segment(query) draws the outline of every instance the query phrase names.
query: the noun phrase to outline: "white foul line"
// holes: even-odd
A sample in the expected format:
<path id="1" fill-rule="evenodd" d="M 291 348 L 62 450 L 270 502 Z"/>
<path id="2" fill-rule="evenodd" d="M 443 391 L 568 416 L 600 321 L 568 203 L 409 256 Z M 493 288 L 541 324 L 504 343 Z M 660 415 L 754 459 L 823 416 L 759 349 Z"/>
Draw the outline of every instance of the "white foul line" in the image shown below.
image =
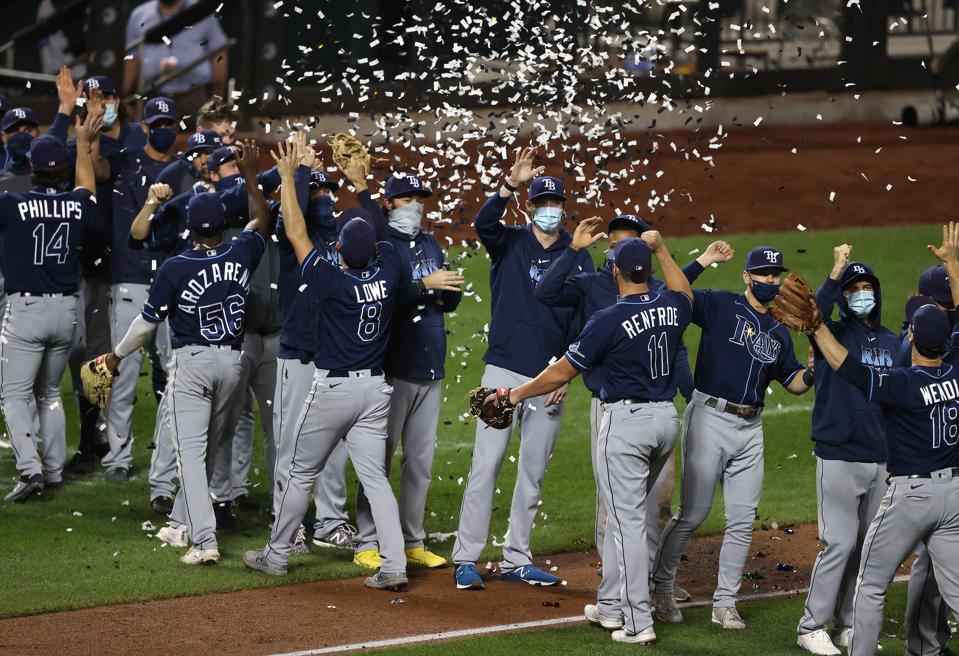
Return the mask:
<path id="1" fill-rule="evenodd" d="M 363 650 L 387 648 L 435 641 L 477 636 L 535 628 L 539 628 L 586 621 L 583 614 L 573 616 L 517 623 L 416 635 L 366 642 L 356 643 L 271 655 L 272 656 L 314 656 Z M 808 588 L 774 591 L 740 596 L 738 601 L 750 601 L 795 595 L 808 592 Z M 712 605 L 710 599 L 701 601 L 678 603 L 679 608 L 692 608 Z M 901 575 L 894 578 L 894 582 L 899 583 L 908 581 L 908 575 Z"/>

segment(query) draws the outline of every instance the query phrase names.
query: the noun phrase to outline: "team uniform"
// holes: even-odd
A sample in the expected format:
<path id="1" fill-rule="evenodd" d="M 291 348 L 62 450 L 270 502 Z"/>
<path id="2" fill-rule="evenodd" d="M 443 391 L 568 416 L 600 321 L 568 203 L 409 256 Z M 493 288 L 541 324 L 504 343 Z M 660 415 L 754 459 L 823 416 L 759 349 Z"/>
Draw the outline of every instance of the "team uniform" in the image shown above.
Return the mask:
<path id="1" fill-rule="evenodd" d="M 814 372 L 816 399 L 812 415 L 812 438 L 815 443 L 819 540 L 826 546 L 818 555 L 812 570 L 809 591 L 797 631 L 800 636 L 826 629 L 828 622 L 835 618 L 833 634 L 837 636 L 852 626 L 856 574 L 865 533 L 886 490 L 885 465 L 888 455 L 885 424 L 880 404 L 866 400 L 858 389 L 850 385 L 831 369 L 813 341 L 815 356 Z M 827 324 L 838 341 L 864 365 L 886 370 L 893 365 L 893 356 L 899 345 L 896 335 L 881 325 L 882 294 L 879 281 L 868 265 L 853 261 L 844 269 L 839 280 L 827 277 L 815 296 L 824 317 L 830 317 L 837 304 L 839 319 Z M 850 309 L 842 288 L 858 280 L 869 280 L 874 288 L 875 306 L 869 315 L 871 323 L 864 320 Z"/>
<path id="2" fill-rule="evenodd" d="M 789 331 L 768 313 L 760 313 L 752 308 L 744 293 L 709 290 L 695 290 L 693 322 L 703 329 L 695 372 L 696 389 L 684 415 L 684 433 L 682 439 L 682 489 L 679 509 L 664 529 L 653 571 L 656 593 L 672 593 L 679 562 L 695 530 L 709 515 L 717 483 L 722 482 L 726 528 L 719 560 L 718 584 L 713 599 L 714 610 L 734 607 L 750 545 L 752 529 L 763 483 L 763 432 L 761 415 L 767 386 L 775 379 L 785 386 L 803 370 L 795 356 Z"/>
<path id="3" fill-rule="evenodd" d="M 172 351 L 166 395 L 169 421 L 181 486 L 175 497 L 170 526 L 175 530 L 185 527 L 187 536 L 195 547 L 204 550 L 217 548 L 216 528 L 207 475 L 218 445 L 228 432 L 227 418 L 235 395 L 243 391 L 236 388 L 241 374 L 240 352 L 243 341 L 247 297 L 251 278 L 266 248 L 266 241 L 258 231 L 246 230 L 232 240 L 214 248 L 190 250 L 167 260 L 159 268 L 142 311 L 143 318 L 154 324 L 169 321 Z"/>
<path id="4" fill-rule="evenodd" d="M 211 153 L 216 149 L 222 146 L 222 141 L 218 133 L 213 130 L 202 130 L 194 133 L 187 139 L 187 146 L 181 157 L 176 158 L 166 166 L 157 178 L 157 182 L 168 184 L 171 188 L 174 195 L 178 195 L 190 191 L 200 184 L 205 188 L 211 185 L 196 168 L 191 158 L 201 153 Z"/>
<path id="5" fill-rule="evenodd" d="M 0 399 L 21 482 L 57 488 L 61 483 L 66 454 L 66 426 L 60 394 L 60 383 L 76 334 L 79 280 L 79 250 L 85 227 L 95 213 L 95 197 L 86 189 L 64 192 L 37 188 L 33 192 L 0 192 L 0 235 L 8 306 L 0 331 Z"/>
<path id="6" fill-rule="evenodd" d="M 492 261 L 490 272 L 492 306 L 488 349 L 484 356 L 485 366 L 481 386 L 494 388 L 518 386 L 533 378 L 555 357 L 561 357 L 581 324 L 575 309 L 545 306 L 535 299 L 535 289 L 551 263 L 565 251 L 571 242 L 570 234 L 559 227 L 559 239 L 544 250 L 529 225 L 521 227 L 506 226 L 500 221 L 509 200 L 496 192 L 486 201 L 474 220 L 474 226 Z M 517 476 L 510 511 L 508 531 L 503 543 L 503 574 L 522 576 L 533 571 L 530 546 L 531 535 L 543 479 L 560 427 L 562 404 L 545 407 L 546 395 L 525 400 L 516 407 L 514 425 L 505 429 L 494 429 L 477 422 L 472 463 L 460 510 L 457 536 L 452 555 L 455 565 L 476 564 L 488 539 L 496 479 L 514 428 L 520 423 L 520 451 Z M 588 253 L 580 251 L 573 265 L 586 271 L 592 271 L 592 262 Z M 559 579 L 543 572 L 548 583 L 556 583 Z"/>

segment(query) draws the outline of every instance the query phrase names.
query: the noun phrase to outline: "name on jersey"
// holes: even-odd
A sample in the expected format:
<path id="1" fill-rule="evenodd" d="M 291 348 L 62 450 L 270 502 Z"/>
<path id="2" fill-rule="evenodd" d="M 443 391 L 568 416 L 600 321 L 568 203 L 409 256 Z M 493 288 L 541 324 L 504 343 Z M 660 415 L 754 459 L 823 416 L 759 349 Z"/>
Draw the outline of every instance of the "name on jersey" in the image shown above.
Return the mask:
<path id="1" fill-rule="evenodd" d="M 205 290 L 216 283 L 224 281 L 236 282 L 246 290 L 249 286 L 250 272 L 241 264 L 237 262 L 226 261 L 210 263 L 209 268 L 200 269 L 186 284 L 179 298 L 186 303 L 191 304 L 198 303 Z"/>
<path id="2" fill-rule="evenodd" d="M 944 402 L 956 400 L 959 396 L 959 383 L 955 379 L 945 380 L 946 381 L 932 383 L 919 388 L 925 405 L 933 405 Z"/>
<path id="3" fill-rule="evenodd" d="M 81 220 L 83 216 L 82 203 L 76 200 L 36 198 L 18 203 L 18 208 L 21 220 L 34 219 L 52 219 Z"/>
<path id="4" fill-rule="evenodd" d="M 654 307 L 635 314 L 625 321 L 621 322 L 622 326 L 630 339 L 637 337 L 646 330 L 652 328 L 666 326 L 679 326 L 678 317 L 678 309 L 674 307 Z"/>
<path id="5" fill-rule="evenodd" d="M 385 280 L 381 280 L 354 286 L 354 290 L 357 302 L 361 304 L 385 300 L 388 295 Z"/>

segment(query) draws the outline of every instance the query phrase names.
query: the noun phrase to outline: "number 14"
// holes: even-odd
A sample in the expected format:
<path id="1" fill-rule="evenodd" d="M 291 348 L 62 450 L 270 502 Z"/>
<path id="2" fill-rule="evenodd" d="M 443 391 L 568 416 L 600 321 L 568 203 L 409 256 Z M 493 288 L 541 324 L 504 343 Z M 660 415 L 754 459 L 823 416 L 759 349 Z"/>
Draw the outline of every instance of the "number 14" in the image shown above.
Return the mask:
<path id="1" fill-rule="evenodd" d="M 64 222 L 57 225 L 48 240 L 46 234 L 46 225 L 42 223 L 38 224 L 32 234 L 34 238 L 34 256 L 33 263 L 38 266 L 44 264 L 46 258 L 56 258 L 57 264 L 65 264 L 69 250 L 69 243 L 70 225 Z"/>

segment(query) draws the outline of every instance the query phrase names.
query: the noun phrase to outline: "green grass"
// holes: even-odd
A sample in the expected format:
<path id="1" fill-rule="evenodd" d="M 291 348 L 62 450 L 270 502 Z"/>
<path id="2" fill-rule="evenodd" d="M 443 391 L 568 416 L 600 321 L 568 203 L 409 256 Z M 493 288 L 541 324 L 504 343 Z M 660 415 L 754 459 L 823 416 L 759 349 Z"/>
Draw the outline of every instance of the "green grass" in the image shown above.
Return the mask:
<path id="1" fill-rule="evenodd" d="M 268 537 L 266 516 L 242 517 L 239 531 L 220 532 L 223 559 L 218 567 L 198 570 L 180 565 L 173 550 L 163 549 L 140 528 L 143 521 L 161 522 L 150 512 L 146 478 L 155 406 L 144 376 L 135 413 L 135 477 L 127 484 L 109 487 L 98 474 L 78 482 L 68 479 L 64 490 L 21 505 L 0 505 L 0 617 L 153 598 L 198 594 L 357 574 L 347 554 L 315 554 L 293 560 L 289 579 L 278 581 L 244 571 L 239 557 L 244 549 L 261 546 Z M 476 295 L 464 299 L 457 314 L 449 319 L 450 349 L 442 414 L 426 523 L 427 533 L 456 531 L 457 514 L 470 463 L 474 429 L 464 416 L 466 391 L 477 384 L 481 375 L 485 325 L 489 321 L 488 261 L 483 251 L 456 251 L 451 259 L 459 258 Z M 698 286 L 739 289 L 742 260 L 751 246 L 770 242 L 785 250 L 787 264 L 817 285 L 831 267 L 833 245 L 845 241 L 855 245 L 854 253 L 874 265 L 884 282 L 884 321 L 894 330 L 898 327 L 905 299 L 922 269 L 934 263 L 924 246 L 940 236 L 939 228 L 933 226 L 729 236 L 738 254 L 731 264 L 703 273 Z M 532 548 L 536 554 L 587 549 L 592 545 L 593 491 L 589 453 L 588 398 L 580 382 L 574 382 L 564 415 L 563 426 L 545 482 Z M 766 483 L 760 511 L 761 521 L 796 522 L 815 521 L 814 461 L 808 436 L 811 396 L 794 398 L 776 384 L 766 404 Z M 505 534 L 516 460 L 507 457 L 500 476 L 493 514 L 492 533 L 498 543 Z M 709 237 L 666 239 L 682 265 L 692 257 L 690 250 L 706 248 Z M 14 484 L 16 473 L 11 450 L 0 450 L 0 475 L 5 491 Z M 77 419 L 69 381 L 63 385 L 71 445 L 77 444 Z M 261 439 L 258 434 L 254 497 L 265 500 Z M 717 504 L 701 531 L 716 532 L 723 528 L 721 507 Z M 694 359 L 699 329 L 692 327 L 686 337 Z M 449 556 L 453 541 L 430 545 L 440 554 Z M 806 343 L 797 339 L 797 354 L 804 363 Z M 488 545 L 483 558 L 497 559 L 498 550 Z M 518 455 L 518 440 L 512 440 L 510 455 Z"/>
<path id="2" fill-rule="evenodd" d="M 793 656 L 802 653 L 795 645 L 795 628 L 803 612 L 804 596 L 785 598 L 741 604 L 740 609 L 748 626 L 746 631 L 724 631 L 711 623 L 709 607 L 684 611 L 685 621 L 681 626 L 656 623 L 657 644 L 646 649 L 658 656 L 713 656 L 720 654 L 743 656 Z M 453 655 L 460 656 L 496 656 L 500 654 L 535 653 L 587 656 L 646 653 L 641 646 L 613 643 L 608 632 L 596 627 L 583 623 L 557 629 L 528 631 L 392 649 L 374 650 L 365 653 L 387 656 Z M 894 585 L 889 594 L 886 607 L 887 620 L 881 640 L 885 654 L 902 654 L 904 650 L 904 629 L 901 623 L 905 607 L 906 585 Z M 959 640 L 953 639 L 953 649 Z"/>

